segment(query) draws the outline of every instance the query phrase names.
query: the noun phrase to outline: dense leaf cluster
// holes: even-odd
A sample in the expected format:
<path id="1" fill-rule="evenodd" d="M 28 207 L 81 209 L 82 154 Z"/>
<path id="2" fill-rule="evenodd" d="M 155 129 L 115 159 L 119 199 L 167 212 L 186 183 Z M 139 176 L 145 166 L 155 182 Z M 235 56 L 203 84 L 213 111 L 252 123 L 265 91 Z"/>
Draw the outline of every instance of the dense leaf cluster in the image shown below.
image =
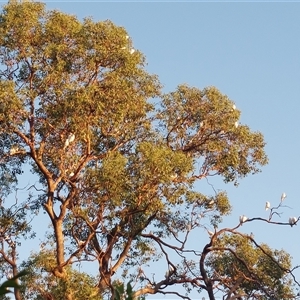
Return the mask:
<path id="1" fill-rule="evenodd" d="M 108 21 L 96 22 L 89 18 L 79 21 L 76 17 L 57 11 L 47 11 L 43 3 L 10 1 L 3 9 L 0 18 L 0 193 L 3 199 L 16 189 L 22 171 L 29 167 L 38 180 L 36 184 L 28 188 L 27 200 L 5 211 L 1 208 L 0 222 L 5 229 L 0 241 L 0 253 L 3 258 L 2 277 L 11 267 L 15 277 L 18 269 L 14 240 L 31 234 L 30 219 L 31 213 L 45 212 L 51 225 L 51 230 L 38 253 L 33 253 L 24 266 L 30 271 L 24 280 L 26 289 L 15 290 L 15 299 L 100 299 L 108 292 L 118 300 L 124 296 L 124 286 L 114 284 L 117 277 L 141 283 L 133 292 L 130 283 L 127 288 L 130 297 L 169 292 L 185 298 L 171 287 L 182 285 L 188 292 L 192 289 L 205 290 L 212 300 L 216 289 L 228 294 L 238 281 L 234 294 L 245 293 L 248 298 L 259 299 L 273 294 L 280 298 L 291 294 L 291 282 L 286 273 L 290 266 L 290 258 L 285 252 L 275 252 L 265 245 L 254 247 L 247 238 L 241 235 L 225 235 L 216 233 L 223 216 L 230 213 L 232 207 L 225 191 L 219 191 L 209 195 L 202 194 L 197 188 L 197 182 L 217 174 L 226 182 L 235 182 L 246 175 L 256 173 L 268 162 L 264 149 L 265 143 L 261 133 L 251 131 L 248 126 L 240 123 L 240 112 L 229 98 L 214 87 L 200 89 L 180 84 L 175 91 L 163 95 L 158 77 L 147 72 L 145 68 L 145 57 L 134 46 L 125 29 Z M 189 249 L 189 236 L 206 227 L 207 221 L 216 229 L 215 234 L 204 248 Z M 157 274 L 152 277 L 144 270 L 148 264 L 161 259 L 169 266 L 164 278 Z M 98 273 L 94 276 L 76 270 L 71 266 L 82 263 L 97 265 Z"/>

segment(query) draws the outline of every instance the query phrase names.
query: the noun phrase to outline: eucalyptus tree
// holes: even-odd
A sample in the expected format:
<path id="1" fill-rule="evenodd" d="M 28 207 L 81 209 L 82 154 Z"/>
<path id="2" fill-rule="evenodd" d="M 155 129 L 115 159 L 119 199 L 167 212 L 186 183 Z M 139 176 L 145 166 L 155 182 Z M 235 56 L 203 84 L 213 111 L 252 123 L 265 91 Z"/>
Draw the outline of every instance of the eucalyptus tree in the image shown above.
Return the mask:
<path id="1" fill-rule="evenodd" d="M 189 236 L 195 231 L 203 228 L 208 219 L 216 230 L 223 217 L 231 212 L 231 206 L 225 190 L 206 195 L 197 190 L 197 182 L 215 175 L 235 184 L 246 175 L 257 173 L 267 161 L 263 136 L 239 121 L 240 113 L 233 101 L 214 87 L 200 89 L 181 84 L 172 92 L 163 95 L 158 77 L 146 72 L 144 55 L 135 48 L 125 29 L 108 21 L 96 22 L 89 18 L 80 21 L 74 16 L 57 11 L 47 11 L 43 3 L 10 1 L 3 9 L 0 18 L 0 125 L 1 181 L 9 177 L 15 185 L 22 170 L 30 166 L 39 182 L 31 188 L 26 204 L 36 212 L 43 209 L 51 223 L 54 249 L 51 264 L 39 259 L 36 267 L 48 271 L 47 284 L 52 277 L 66 288 L 59 288 L 60 298 L 77 299 L 76 293 L 70 291 L 70 280 L 75 277 L 70 266 L 81 261 L 97 264 L 99 272 L 96 286 L 99 295 L 114 294 L 117 276 L 123 276 L 124 280 L 142 281 L 142 285 L 135 289 L 135 296 L 159 293 L 170 293 L 187 299 L 172 287 L 182 285 L 189 291 L 193 289 L 206 290 L 212 300 L 215 292 L 222 284 L 228 295 L 228 288 L 241 276 L 232 276 L 232 283 L 226 282 L 234 270 L 220 268 L 222 264 L 232 266 L 240 273 L 244 263 L 235 263 L 233 257 L 225 253 L 227 248 L 238 254 L 240 244 L 246 243 L 247 251 L 256 255 L 258 260 L 266 254 L 280 266 L 276 253 L 265 246 L 259 246 L 266 251 L 261 253 L 247 244 L 247 240 L 239 243 L 243 236 L 231 237 L 220 233 L 211 235 L 211 243 L 218 240 L 220 251 L 213 261 L 205 254 L 211 247 L 201 245 L 196 249 L 188 249 Z M 165 276 L 149 276 L 143 267 L 163 258 L 167 267 Z M 267 293 L 269 289 L 255 286 L 257 282 L 238 286 L 245 291 L 258 289 Z M 269 264 L 267 260 L 250 272 L 260 278 L 263 264 Z M 272 273 L 265 275 L 265 284 L 271 289 Z M 219 275 L 219 284 L 215 286 L 214 269 Z M 279 273 L 275 280 L 283 279 L 284 272 Z M 288 256 L 282 268 L 289 268 Z M 50 288 L 47 293 L 57 293 L 58 289 Z M 288 290 L 290 281 L 283 282 Z M 85 282 L 94 282 L 85 278 Z"/>
<path id="2" fill-rule="evenodd" d="M 37 252 L 33 252 L 27 260 L 22 264 L 22 268 L 27 270 L 27 274 L 21 280 L 22 285 L 21 286 L 20 292 L 24 299 L 40 300 L 45 299 L 49 300 L 60 299 L 65 299 L 65 295 L 67 294 L 74 299 L 81 300 L 89 299 L 94 300 L 103 300 L 102 296 L 99 294 L 96 286 L 98 278 L 83 271 L 77 271 L 73 266 L 66 266 L 66 278 L 63 280 L 57 277 L 51 273 L 52 268 L 56 265 L 55 258 L 54 249 L 48 249 L 44 248 Z"/>

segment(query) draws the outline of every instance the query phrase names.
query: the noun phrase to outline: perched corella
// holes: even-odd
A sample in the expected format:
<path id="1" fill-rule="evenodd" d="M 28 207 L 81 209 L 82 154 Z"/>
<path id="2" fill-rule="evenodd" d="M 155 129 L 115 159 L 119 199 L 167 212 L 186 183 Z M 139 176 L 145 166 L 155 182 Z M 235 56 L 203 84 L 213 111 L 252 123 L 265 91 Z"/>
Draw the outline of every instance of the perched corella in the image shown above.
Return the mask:
<path id="1" fill-rule="evenodd" d="M 270 210 L 270 202 L 267 201 L 265 207 L 266 212 L 269 208 Z"/>
<path id="2" fill-rule="evenodd" d="M 239 218 L 240 224 L 245 223 L 243 222 L 247 221 L 248 218 L 244 215 L 241 215 Z"/>
<path id="3" fill-rule="evenodd" d="M 64 146 L 64 148 L 67 148 L 69 145 L 69 139 L 66 139 Z"/>
<path id="4" fill-rule="evenodd" d="M 71 143 L 75 140 L 75 134 L 73 133 L 71 133 L 68 138 L 70 144 Z"/>
<path id="5" fill-rule="evenodd" d="M 130 49 L 130 54 L 133 54 L 135 51 L 135 49 L 133 48 Z"/>
<path id="6" fill-rule="evenodd" d="M 286 194 L 284 193 L 282 193 L 281 197 L 281 201 L 282 201 L 286 198 Z"/>
<path id="7" fill-rule="evenodd" d="M 290 217 L 289 219 L 289 223 L 291 226 L 292 228 L 292 226 L 297 224 L 295 223 L 299 220 L 295 217 Z"/>
<path id="8" fill-rule="evenodd" d="M 233 109 L 234 111 L 236 109 L 236 105 L 234 103 L 232 107 Z"/>
<path id="9" fill-rule="evenodd" d="M 71 143 L 75 140 L 75 134 L 73 133 L 71 133 L 66 140 L 64 146 L 64 148 L 67 148 L 70 144 Z"/>
<path id="10" fill-rule="evenodd" d="M 167 272 L 166 270 L 165 277 L 167 280 L 174 272 L 174 268 L 170 265 L 169 264 L 169 269 Z"/>
<path id="11" fill-rule="evenodd" d="M 240 125 L 239 124 L 237 120 L 234 124 L 234 125 L 236 128 Z"/>

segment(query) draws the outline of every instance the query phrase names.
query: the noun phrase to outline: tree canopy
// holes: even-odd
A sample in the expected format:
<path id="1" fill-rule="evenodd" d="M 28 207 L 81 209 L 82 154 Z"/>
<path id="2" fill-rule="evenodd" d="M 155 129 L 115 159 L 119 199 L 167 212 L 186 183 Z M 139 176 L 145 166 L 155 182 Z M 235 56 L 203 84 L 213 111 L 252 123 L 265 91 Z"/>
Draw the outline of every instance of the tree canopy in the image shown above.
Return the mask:
<path id="1" fill-rule="evenodd" d="M 219 191 L 207 196 L 197 189 L 197 182 L 212 176 L 219 176 L 227 183 L 237 184 L 241 178 L 258 172 L 267 162 L 264 137 L 240 122 L 240 112 L 233 101 L 214 87 L 199 88 L 179 84 L 175 91 L 164 93 L 158 77 L 147 72 L 145 57 L 134 45 L 125 29 L 107 21 L 96 22 L 88 17 L 81 22 L 77 17 L 54 10 L 49 12 L 43 3 L 10 1 L 0 13 L 0 193 L 3 204 L 0 211 L 1 230 L 0 235 L 1 273 L 3 277 L 10 269 L 15 277 L 22 266 L 30 271 L 22 280 L 27 288 L 13 291 L 17 299 L 101 299 L 107 294 L 114 299 L 118 281 L 140 283 L 135 285 L 134 297 L 159 293 L 170 293 L 177 297 L 188 298 L 173 287 L 182 286 L 188 292 L 194 289 L 214 300 L 217 290 L 228 299 L 289 299 L 295 296 L 293 286 L 295 279 L 292 275 L 290 257 L 286 252 L 256 243 L 254 238 L 239 232 L 242 222 L 232 229 L 219 229 L 223 217 L 231 212 L 231 205 L 225 191 Z M 17 265 L 22 237 L 35 238 L 34 230 L 30 224 L 31 218 L 44 211 L 51 225 L 43 250 L 34 253 L 21 265 Z M 16 189 L 24 168 L 29 168 L 39 181 L 28 188 L 28 197 L 11 205 L 7 199 Z M 210 233 L 210 243 L 191 250 L 188 245 L 190 234 L 204 228 L 208 221 L 216 230 Z M 161 259 L 167 266 L 166 275 L 157 274 L 153 278 L 144 268 Z M 81 262 L 97 265 L 97 275 L 76 271 L 72 266 Z"/>

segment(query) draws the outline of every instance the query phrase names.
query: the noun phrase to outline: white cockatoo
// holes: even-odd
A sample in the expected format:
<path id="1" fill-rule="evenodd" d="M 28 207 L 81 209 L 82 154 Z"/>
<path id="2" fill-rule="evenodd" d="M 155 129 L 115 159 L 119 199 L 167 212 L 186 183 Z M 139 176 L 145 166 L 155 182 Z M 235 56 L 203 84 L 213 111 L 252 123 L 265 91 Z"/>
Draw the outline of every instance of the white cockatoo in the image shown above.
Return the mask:
<path id="1" fill-rule="evenodd" d="M 286 194 L 283 192 L 281 196 L 281 201 L 282 201 L 286 198 Z"/>
<path id="2" fill-rule="evenodd" d="M 236 109 L 236 105 L 234 103 L 232 107 L 233 109 L 234 111 Z"/>
<path id="3" fill-rule="evenodd" d="M 127 34 L 125 38 L 126 38 L 127 41 L 129 38 L 129 36 Z"/>
<path id="4" fill-rule="evenodd" d="M 68 136 L 69 143 L 72 143 L 75 139 L 75 134 L 74 133 L 70 133 L 69 138 Z"/>
<path id="5" fill-rule="evenodd" d="M 166 270 L 165 277 L 167 279 L 173 274 L 175 270 L 173 266 L 171 265 L 170 264 L 167 272 Z"/>
<path id="6" fill-rule="evenodd" d="M 66 139 L 64 146 L 64 148 L 67 148 L 69 145 L 69 139 Z"/>
<path id="7" fill-rule="evenodd" d="M 70 144 L 70 143 L 74 142 L 75 138 L 75 134 L 74 133 L 70 133 L 68 137 L 65 142 L 64 148 L 67 148 Z"/>
<path id="8" fill-rule="evenodd" d="M 268 211 L 266 210 L 270 209 L 270 202 L 267 201 L 265 205 L 265 210 Z"/>
<path id="9" fill-rule="evenodd" d="M 172 273 L 173 273 L 175 269 L 174 268 L 172 265 L 169 265 L 169 272 Z"/>
<path id="10" fill-rule="evenodd" d="M 234 125 L 236 129 L 239 125 L 239 122 L 237 120 L 234 124 Z"/>
<path id="11" fill-rule="evenodd" d="M 239 218 L 240 224 L 245 223 L 243 222 L 247 221 L 248 218 L 244 215 L 241 215 Z"/>
<path id="12" fill-rule="evenodd" d="M 135 49 L 133 48 L 130 49 L 130 54 L 133 54 L 135 51 Z"/>
<path id="13" fill-rule="evenodd" d="M 299 220 L 295 217 L 290 217 L 289 219 L 289 223 L 291 226 L 292 228 L 292 226 L 297 224 L 295 223 Z"/>

